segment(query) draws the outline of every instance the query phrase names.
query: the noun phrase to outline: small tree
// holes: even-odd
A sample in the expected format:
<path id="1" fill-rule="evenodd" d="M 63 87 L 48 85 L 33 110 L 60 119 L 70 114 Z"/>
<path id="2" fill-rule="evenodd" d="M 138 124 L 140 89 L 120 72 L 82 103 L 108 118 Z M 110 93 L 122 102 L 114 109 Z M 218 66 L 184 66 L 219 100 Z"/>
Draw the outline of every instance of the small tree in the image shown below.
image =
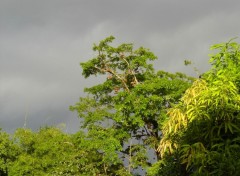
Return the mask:
<path id="1" fill-rule="evenodd" d="M 147 62 L 157 59 L 155 55 L 147 49 L 141 47 L 135 50 L 132 44 L 122 44 L 116 47 L 110 45 L 115 38 L 110 36 L 92 48 L 97 53 L 96 57 L 86 62 L 81 64 L 83 71 L 83 75 L 87 78 L 92 75 L 104 75 L 106 78 L 100 77 L 103 81 L 102 83 L 89 88 L 85 88 L 85 92 L 88 93 L 88 97 L 82 97 L 76 105 L 70 107 L 71 110 L 76 111 L 81 119 L 81 129 L 85 129 L 87 134 L 86 138 L 88 142 L 88 146 L 93 150 L 88 152 L 95 152 L 103 158 L 98 164 L 103 167 L 103 174 L 111 174 L 116 175 L 119 171 L 110 169 L 116 167 L 121 170 L 125 170 L 123 166 L 123 160 L 128 169 L 128 173 L 132 173 L 133 169 L 140 167 L 144 168 L 150 166 L 154 159 L 152 158 L 149 159 L 147 153 L 151 150 L 156 151 L 155 156 L 157 160 L 157 150 L 158 144 L 161 138 L 161 133 L 162 123 L 166 117 L 166 109 L 176 103 L 183 93 L 190 85 L 193 79 L 180 73 L 172 74 L 162 71 L 155 73 L 152 65 Z"/>

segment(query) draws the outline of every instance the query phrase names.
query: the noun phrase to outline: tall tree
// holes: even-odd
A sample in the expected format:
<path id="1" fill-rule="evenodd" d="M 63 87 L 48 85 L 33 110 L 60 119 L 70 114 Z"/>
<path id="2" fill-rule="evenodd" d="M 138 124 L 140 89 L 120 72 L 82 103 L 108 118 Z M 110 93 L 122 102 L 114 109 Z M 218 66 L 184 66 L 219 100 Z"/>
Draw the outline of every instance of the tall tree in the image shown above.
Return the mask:
<path id="1" fill-rule="evenodd" d="M 158 58 L 147 49 L 140 47 L 134 51 L 133 44 L 122 44 L 116 47 L 110 45 L 115 38 L 111 36 L 94 45 L 93 50 L 98 54 L 93 59 L 81 64 L 83 71 L 83 76 L 86 78 L 93 75 L 97 76 L 102 75 L 98 78 L 103 81 L 99 84 L 89 88 L 85 88 L 85 92 L 89 95 L 85 97 L 81 97 L 79 102 L 75 105 L 70 107 L 71 110 L 76 111 L 81 119 L 81 128 L 86 130 L 86 138 L 89 142 L 88 147 L 92 147 L 92 152 L 95 152 L 102 156 L 102 160 L 97 163 L 103 165 L 104 174 L 110 173 L 111 168 L 118 166 L 119 169 L 125 170 L 123 164 L 127 168 L 128 173 L 132 173 L 134 168 L 142 167 L 143 168 L 150 166 L 154 159 L 147 156 L 150 151 L 155 152 L 154 156 L 157 161 L 157 149 L 161 136 L 162 123 L 166 117 L 166 109 L 176 103 L 183 93 L 191 84 L 193 79 L 181 73 L 172 74 L 162 71 L 156 73 L 153 67 L 149 62 Z"/>

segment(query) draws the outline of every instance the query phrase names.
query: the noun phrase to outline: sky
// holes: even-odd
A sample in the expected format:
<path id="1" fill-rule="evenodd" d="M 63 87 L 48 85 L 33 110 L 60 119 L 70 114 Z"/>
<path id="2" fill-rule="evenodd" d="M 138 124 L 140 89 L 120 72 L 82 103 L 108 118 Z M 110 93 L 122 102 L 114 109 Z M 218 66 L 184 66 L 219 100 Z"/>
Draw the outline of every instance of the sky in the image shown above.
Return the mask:
<path id="1" fill-rule="evenodd" d="M 240 27 L 239 19 L 240 15 L 240 1 L 234 0 L 229 1 L 223 0 L 147 0 L 49 0 L 0 0 L 0 127 L 7 132 L 12 132 L 17 128 L 25 127 L 36 129 L 42 126 L 50 125 L 63 127 L 66 132 L 73 133 L 79 129 L 79 120 L 76 113 L 69 111 L 69 106 L 75 104 L 81 96 L 84 96 L 83 89 L 102 81 L 97 78 L 84 79 L 79 63 L 87 61 L 96 55 L 92 50 L 93 43 L 97 43 L 108 36 L 112 35 L 116 37 L 116 43 L 134 43 L 135 47 L 143 46 L 148 48 L 158 56 L 158 60 L 153 65 L 158 70 L 164 70 L 172 72 L 183 72 L 197 77 L 192 68 L 184 66 L 183 62 L 186 58 L 192 61 L 201 74 L 210 68 L 208 61 L 209 47 L 214 44 L 227 41 L 235 37 L 239 37 Z"/>

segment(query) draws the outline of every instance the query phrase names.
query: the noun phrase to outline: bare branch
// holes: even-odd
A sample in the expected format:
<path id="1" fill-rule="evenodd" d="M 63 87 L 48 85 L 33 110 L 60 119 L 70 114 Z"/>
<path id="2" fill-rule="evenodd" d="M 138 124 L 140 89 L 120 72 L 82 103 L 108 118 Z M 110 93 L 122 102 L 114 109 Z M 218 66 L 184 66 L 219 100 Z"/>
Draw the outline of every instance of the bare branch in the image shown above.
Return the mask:
<path id="1" fill-rule="evenodd" d="M 135 71 L 130 68 L 130 66 L 129 62 L 125 59 L 123 53 L 121 56 L 120 54 L 120 58 L 128 65 L 129 72 L 130 70 L 131 75 L 133 75 L 135 83 L 136 84 L 138 84 L 139 83 L 135 75 L 136 74 Z"/>
<path id="2" fill-rule="evenodd" d="M 112 74 L 118 78 L 122 83 L 124 87 L 127 91 L 127 92 L 131 92 L 130 91 L 125 81 L 116 73 L 112 70 L 110 69 L 104 69 L 94 66 L 94 67 L 100 71 L 105 72 L 111 73 Z"/>

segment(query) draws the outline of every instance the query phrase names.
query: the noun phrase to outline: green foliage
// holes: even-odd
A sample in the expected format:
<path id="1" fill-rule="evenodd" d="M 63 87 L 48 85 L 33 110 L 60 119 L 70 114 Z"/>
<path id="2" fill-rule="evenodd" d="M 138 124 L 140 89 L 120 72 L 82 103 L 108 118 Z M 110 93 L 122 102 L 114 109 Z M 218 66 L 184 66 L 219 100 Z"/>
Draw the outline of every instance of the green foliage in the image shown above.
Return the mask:
<path id="1" fill-rule="evenodd" d="M 33 132 L 28 129 L 18 129 L 15 133 L 14 139 L 16 144 L 19 146 L 20 151 L 18 155 L 17 154 L 17 159 L 13 162 L 11 168 L 9 168 L 9 175 L 52 175 L 58 173 L 57 175 L 62 175 L 73 174 L 78 171 L 77 165 L 71 165 L 74 159 L 73 154 L 77 151 L 72 143 L 72 140 L 70 136 L 60 131 L 59 129 L 55 128 L 45 127 L 47 128 L 42 128 L 37 132 Z"/>
<path id="2" fill-rule="evenodd" d="M 212 49 L 218 49 L 219 52 L 212 55 L 210 61 L 212 64 L 212 69 L 208 72 L 204 74 L 202 79 L 196 80 L 192 86 L 186 92 L 182 98 L 182 102 L 173 108 L 168 112 L 169 118 L 165 124 L 163 130 L 163 138 L 158 149 L 161 153 L 162 158 L 161 162 L 164 162 L 165 173 L 160 170 L 154 170 L 160 175 L 171 175 L 166 173 L 170 171 L 165 168 L 170 168 L 177 171 L 182 175 L 240 175 L 240 142 L 239 138 L 240 134 L 240 96 L 239 91 L 240 69 L 239 65 L 240 61 L 239 46 L 237 43 L 230 41 L 231 42 L 214 45 Z M 173 156 L 178 164 L 174 164 L 167 159 Z"/>
<path id="3" fill-rule="evenodd" d="M 129 174 L 136 168 L 140 167 L 145 168 L 151 165 L 146 151 L 150 148 L 156 151 L 159 142 L 161 138 L 160 132 L 162 125 L 166 117 L 166 111 L 171 105 L 176 103 L 183 93 L 191 84 L 193 79 L 180 73 L 172 74 L 162 71 L 156 73 L 149 61 L 155 60 L 156 56 L 147 49 L 141 47 L 135 50 L 132 44 L 122 44 L 116 47 L 110 45 L 115 38 L 111 36 L 94 45 L 93 49 L 97 54 L 97 56 L 84 63 L 81 63 L 83 71 L 83 76 L 87 78 L 92 75 L 104 75 L 105 79 L 102 83 L 89 88 L 85 88 L 85 92 L 88 93 L 88 97 L 81 97 L 79 102 L 75 105 L 70 107 L 71 110 L 76 111 L 81 119 L 81 128 L 86 129 L 86 146 L 86 150 L 95 155 L 100 157 L 102 161 L 96 160 L 96 164 L 105 166 L 105 173 L 113 173 L 111 168 L 117 166 L 119 170 L 124 169 L 123 164 L 124 159 L 128 165 L 127 167 Z M 116 170 L 115 176 L 118 171 Z"/>
<path id="4" fill-rule="evenodd" d="M 99 129 L 96 131 L 92 131 L 87 138 L 83 132 L 79 131 L 78 133 L 71 135 L 63 133 L 60 129 L 52 127 L 46 127 L 40 129 L 38 132 L 34 132 L 29 129 L 21 128 L 16 131 L 13 139 L 8 141 L 16 146 L 13 150 L 10 151 L 6 158 L 2 164 L 2 172 L 8 175 L 50 175 L 64 175 L 85 175 L 87 176 L 92 175 L 129 175 L 123 165 L 119 163 L 118 155 L 114 152 L 122 145 L 111 136 L 114 136 L 112 129 Z M 88 139 L 91 137 L 94 139 L 95 143 Z M 108 139 L 109 143 L 104 143 L 101 141 L 108 141 L 104 139 Z M 14 158 L 10 160 L 9 159 L 13 154 Z"/>
<path id="5" fill-rule="evenodd" d="M 2 131 L 0 131 L 0 175 L 5 176 L 3 175 L 8 175 L 9 170 L 9 166 L 10 168 L 12 163 L 16 158 L 16 156 L 18 152 L 18 148 L 17 147 L 10 138 L 10 136 L 6 133 Z"/>

